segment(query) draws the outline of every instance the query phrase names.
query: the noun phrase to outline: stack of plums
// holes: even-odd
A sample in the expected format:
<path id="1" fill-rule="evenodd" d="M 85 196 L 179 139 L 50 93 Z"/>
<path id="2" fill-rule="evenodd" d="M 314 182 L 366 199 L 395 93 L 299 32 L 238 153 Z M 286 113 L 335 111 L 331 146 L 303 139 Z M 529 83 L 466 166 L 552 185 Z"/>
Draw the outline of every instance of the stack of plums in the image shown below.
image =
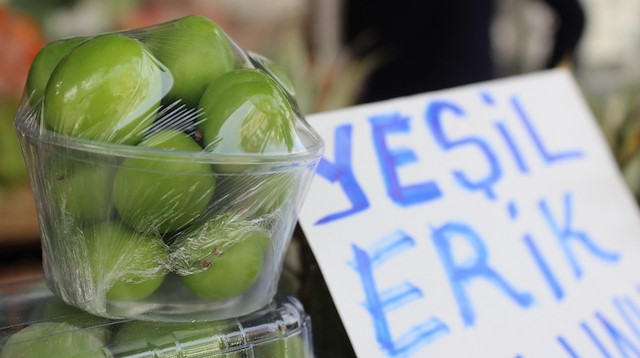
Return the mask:
<path id="1" fill-rule="evenodd" d="M 323 148 L 322 142 L 298 111 L 291 83 L 271 60 L 238 47 L 212 20 L 198 16 L 189 16 L 151 27 L 54 41 L 43 48 L 32 63 L 24 98 L 15 123 L 30 176 L 40 220 L 45 273 L 48 285 L 64 301 L 98 316 L 168 320 L 223 319 L 251 312 L 269 303 L 275 294 L 281 266 L 301 204 Z"/>

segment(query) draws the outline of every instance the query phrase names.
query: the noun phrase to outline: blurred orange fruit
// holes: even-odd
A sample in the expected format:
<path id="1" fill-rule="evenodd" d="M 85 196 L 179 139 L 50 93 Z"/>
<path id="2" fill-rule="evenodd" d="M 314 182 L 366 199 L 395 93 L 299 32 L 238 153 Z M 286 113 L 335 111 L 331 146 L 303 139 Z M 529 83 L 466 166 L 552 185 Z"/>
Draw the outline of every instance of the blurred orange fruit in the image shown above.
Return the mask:
<path id="1" fill-rule="evenodd" d="M 23 90 L 30 65 L 38 51 L 43 47 L 46 41 L 43 35 L 39 23 L 32 17 L 26 14 L 10 8 L 8 5 L 0 3 L 0 39 L 2 39 L 2 51 L 0 51 L 0 98 L 16 98 L 20 96 Z"/>

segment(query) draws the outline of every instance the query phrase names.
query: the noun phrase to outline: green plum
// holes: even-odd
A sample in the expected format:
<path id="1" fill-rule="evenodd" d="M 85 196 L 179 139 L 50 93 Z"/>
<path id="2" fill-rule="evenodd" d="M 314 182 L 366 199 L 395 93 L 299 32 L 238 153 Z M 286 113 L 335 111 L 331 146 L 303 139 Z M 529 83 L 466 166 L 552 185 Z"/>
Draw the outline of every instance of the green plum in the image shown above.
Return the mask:
<path id="1" fill-rule="evenodd" d="M 212 251 L 208 261 L 203 261 L 203 265 L 211 265 L 204 271 L 183 277 L 183 281 L 188 288 L 200 298 L 212 300 L 224 300 L 239 296 L 254 285 L 262 269 L 264 252 L 258 234 L 249 234 L 223 251 Z"/>
<path id="2" fill-rule="evenodd" d="M 182 275 L 183 282 L 195 295 L 201 298 L 211 300 L 223 300 L 232 298 L 242 294 L 254 285 L 262 271 L 265 253 L 269 240 L 263 229 L 254 223 L 231 214 L 222 214 L 206 222 L 197 229 L 178 238 L 172 246 L 172 262 L 182 266 L 174 267 L 174 271 Z"/>
<path id="3" fill-rule="evenodd" d="M 292 81 L 283 68 L 274 62 L 270 59 L 262 55 L 254 53 L 250 53 L 250 57 L 252 61 L 256 67 L 262 69 L 275 79 L 278 84 L 281 85 L 285 92 L 291 96 L 291 98 L 295 98 L 295 88 Z"/>
<path id="4" fill-rule="evenodd" d="M 34 358 L 54 358 L 58 357 L 79 358 L 102 358 L 111 356 L 102 348 L 104 343 L 95 336 L 87 331 L 81 330 L 73 326 L 64 323 L 48 322 L 43 322 L 30 325 L 14 334 L 7 340 L 0 354 L 0 358 L 21 358 L 25 357 Z"/>
<path id="5" fill-rule="evenodd" d="M 287 98 L 273 79 L 258 70 L 246 69 L 240 69 L 225 74 L 209 85 L 201 98 L 200 105 L 203 111 L 203 119 L 198 126 L 203 135 L 203 141 L 206 148 L 218 153 L 287 153 L 291 151 L 294 145 L 294 131 L 295 114 Z"/>
<path id="6" fill-rule="evenodd" d="M 249 173 L 243 174 L 219 176 L 216 194 L 213 201 L 218 205 L 232 208 L 236 211 L 252 217 L 271 214 L 283 206 L 286 202 L 296 200 L 291 196 L 295 194 L 297 184 L 297 177 L 294 173 L 288 172 L 265 174 L 253 174 Z"/>
<path id="7" fill-rule="evenodd" d="M 245 236 L 249 235 L 254 237 L 260 242 L 265 250 L 269 244 L 268 228 L 264 227 L 265 223 L 258 220 L 249 220 L 236 211 L 224 211 L 220 210 L 209 213 L 192 224 L 189 229 L 176 233 L 170 240 L 171 260 L 173 264 L 172 270 L 179 275 L 184 276 L 203 271 L 211 266 L 211 254 L 217 255 L 239 241 Z"/>
<path id="8" fill-rule="evenodd" d="M 281 207 L 288 201 L 290 202 L 296 200 L 291 196 L 295 195 L 297 187 L 297 176 L 292 173 L 284 172 L 286 173 L 278 173 L 270 174 L 263 178 L 256 185 L 255 193 L 251 198 L 253 202 L 252 206 L 254 209 L 254 215 L 267 215 L 273 213 Z"/>
<path id="9" fill-rule="evenodd" d="M 114 33 L 96 36 L 74 47 L 59 63 L 53 71 L 45 89 L 43 112 L 43 121 L 47 127 L 62 134 L 111 143 L 132 144 L 139 142 L 152 122 L 162 97 L 163 69 L 146 49 L 141 42 L 123 35 Z"/>
<path id="10" fill-rule="evenodd" d="M 30 317 L 32 320 L 64 323 L 76 327 L 84 329 L 94 335 L 103 342 L 106 342 L 110 336 L 109 320 L 105 318 L 92 315 L 85 312 L 75 307 L 71 306 L 60 300 L 52 297 L 45 304 L 39 305 L 31 312 Z"/>
<path id="11" fill-rule="evenodd" d="M 202 16 L 187 16 L 159 26 L 150 33 L 145 42 L 159 61 L 167 67 L 173 77 L 173 84 L 167 96 L 167 100 L 172 101 L 180 100 L 190 107 L 196 107 L 206 86 L 221 75 L 233 69 L 235 65 L 232 48 L 226 36 L 217 24 Z"/>
<path id="12" fill-rule="evenodd" d="M 26 82 L 26 87 L 29 103 L 33 106 L 39 102 L 44 94 L 46 85 L 55 67 L 66 54 L 73 48 L 87 39 L 85 36 L 79 36 L 77 37 L 67 38 L 50 42 L 38 52 L 31 65 Z"/>
<path id="13" fill-rule="evenodd" d="M 295 335 L 289 337 L 257 345 L 254 348 L 254 356 L 257 358 L 303 358 L 309 356 L 304 341 L 300 335 Z"/>
<path id="14" fill-rule="evenodd" d="M 154 152 L 144 157 L 130 158 L 124 161 L 114 180 L 114 201 L 117 211 L 125 222 L 140 232 L 155 232 L 161 235 L 178 230 L 199 216 L 209 203 L 213 195 L 215 182 L 210 165 L 174 158 L 167 154 L 163 156 Z M 175 130 L 162 130 L 150 136 L 139 144 L 140 147 L 165 151 L 196 152 L 203 150 L 190 136 Z"/>
<path id="15" fill-rule="evenodd" d="M 82 164 L 78 162 L 63 168 L 53 171 L 50 183 L 51 187 L 51 204 L 55 204 L 64 214 L 69 216 L 78 222 L 89 223 L 103 221 L 109 218 L 112 208 L 112 190 L 113 170 L 109 167 L 94 165 Z"/>
<path id="16" fill-rule="evenodd" d="M 119 222 L 111 222 L 96 225 L 85 230 L 85 239 L 96 288 L 106 290 L 106 297 L 111 300 L 120 301 L 124 300 L 128 301 L 139 300 L 151 295 L 162 283 L 167 272 L 166 268 L 168 261 L 168 250 L 160 238 L 142 235 L 130 230 Z"/>

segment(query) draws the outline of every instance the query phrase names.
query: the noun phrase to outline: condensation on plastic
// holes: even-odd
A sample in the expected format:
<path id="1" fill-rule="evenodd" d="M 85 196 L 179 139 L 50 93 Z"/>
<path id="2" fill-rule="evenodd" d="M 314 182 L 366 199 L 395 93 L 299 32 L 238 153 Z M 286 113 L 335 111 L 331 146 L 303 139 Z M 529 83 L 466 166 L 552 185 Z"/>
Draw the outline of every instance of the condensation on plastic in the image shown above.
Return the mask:
<path id="1" fill-rule="evenodd" d="M 263 56 L 244 51 L 210 21 L 199 17 L 189 17 L 151 27 L 90 37 L 77 41 L 56 65 L 43 92 L 27 89 L 15 122 L 35 198 L 41 229 L 45 276 L 48 285 L 62 300 L 97 316 L 179 321 L 222 319 L 245 314 L 268 304 L 275 294 L 284 255 L 302 203 L 323 149 L 323 142 L 298 111 L 292 87 L 276 65 Z M 231 50 L 232 64 L 194 95 L 199 97 L 209 90 L 209 97 L 194 106 L 192 82 L 201 78 L 177 66 L 169 50 L 178 51 L 183 60 L 202 50 L 191 37 L 171 36 L 183 20 L 214 27 L 217 39 Z M 134 48 L 133 54 L 110 46 L 123 41 Z M 190 70 L 219 64 L 205 63 L 190 63 Z M 135 80 L 135 84 L 119 83 L 119 75 Z M 93 62 L 108 58 L 101 67 Z M 180 99 L 180 93 L 190 96 L 189 100 Z"/>
<path id="2" fill-rule="evenodd" d="M 112 357 L 131 358 L 135 357 L 268 358 L 312 358 L 313 354 L 310 318 L 305 312 L 298 300 L 290 296 L 278 295 L 270 305 L 258 311 L 236 318 L 211 322 L 186 323 L 182 322 L 152 322 L 121 319 L 116 320 L 93 316 L 66 304 L 51 293 L 40 279 L 34 279 L 0 284 L 0 358 L 31 357 L 98 357 L 103 358 Z"/>

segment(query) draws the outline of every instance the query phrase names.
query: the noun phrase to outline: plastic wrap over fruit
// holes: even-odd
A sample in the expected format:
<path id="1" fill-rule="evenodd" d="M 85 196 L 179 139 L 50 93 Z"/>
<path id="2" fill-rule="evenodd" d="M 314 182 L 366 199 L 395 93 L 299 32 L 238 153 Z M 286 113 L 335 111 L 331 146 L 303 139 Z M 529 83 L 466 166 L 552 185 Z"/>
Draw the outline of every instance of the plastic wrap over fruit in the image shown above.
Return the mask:
<path id="1" fill-rule="evenodd" d="M 36 200 L 41 228 L 45 273 L 49 285 L 64 301 L 97 315 L 138 318 L 183 320 L 227 318 L 265 306 L 274 295 L 283 258 L 303 199 L 323 149 L 323 143 L 297 109 L 293 88 L 281 69 L 267 58 L 241 49 L 213 22 L 201 16 L 190 16 L 159 25 L 134 30 L 58 40 L 47 44 L 34 59 L 27 81 L 24 98 L 15 122 Z"/>

